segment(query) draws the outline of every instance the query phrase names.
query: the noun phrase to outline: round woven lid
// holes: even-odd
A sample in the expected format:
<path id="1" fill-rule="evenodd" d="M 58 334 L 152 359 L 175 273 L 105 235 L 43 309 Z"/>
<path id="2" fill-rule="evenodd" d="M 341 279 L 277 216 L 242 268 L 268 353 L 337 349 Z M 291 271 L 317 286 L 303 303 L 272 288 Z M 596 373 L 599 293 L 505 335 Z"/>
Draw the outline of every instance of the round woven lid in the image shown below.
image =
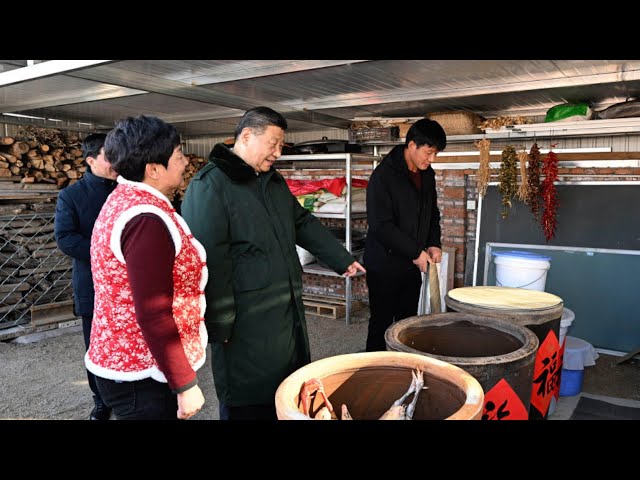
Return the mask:
<path id="1" fill-rule="evenodd" d="M 491 286 L 477 286 L 473 287 L 463 287 L 450 290 L 447 295 L 452 299 L 462 303 L 488 308 L 510 310 L 539 310 L 554 307 L 562 303 L 562 299 L 555 295 L 549 293 L 519 288 Z"/>

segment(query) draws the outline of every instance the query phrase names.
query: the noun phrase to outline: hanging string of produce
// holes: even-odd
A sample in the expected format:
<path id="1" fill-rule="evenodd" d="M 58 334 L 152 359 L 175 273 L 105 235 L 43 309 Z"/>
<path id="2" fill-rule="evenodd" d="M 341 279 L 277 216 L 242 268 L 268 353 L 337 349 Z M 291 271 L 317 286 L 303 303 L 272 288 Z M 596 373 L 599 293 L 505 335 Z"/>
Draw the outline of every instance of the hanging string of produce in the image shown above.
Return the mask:
<path id="1" fill-rule="evenodd" d="M 521 180 L 517 195 L 519 199 L 525 203 L 529 202 L 528 201 L 529 195 L 529 189 L 527 175 L 526 164 L 528 157 L 527 151 L 522 151 L 518 152 L 518 157 L 520 165 L 520 170 Z"/>
<path id="2" fill-rule="evenodd" d="M 529 154 L 529 163 L 527 183 L 528 183 L 528 200 L 526 203 L 530 205 L 531 211 L 536 221 L 539 221 L 540 201 L 540 151 L 536 143 L 534 143 L 531 148 Z"/>
<path id="3" fill-rule="evenodd" d="M 550 150 L 544 160 L 542 172 L 545 176 L 541 186 L 541 192 L 544 204 L 544 210 L 541 221 L 546 239 L 547 243 L 555 236 L 555 232 L 557 225 L 557 211 L 559 204 L 556 188 L 554 182 L 558 180 L 558 159 L 556 154 L 552 150 L 556 144 L 550 146 Z"/>
<path id="4" fill-rule="evenodd" d="M 479 167 L 477 175 L 477 185 L 480 198 L 486 195 L 487 188 L 490 178 L 490 140 L 485 138 L 474 142 L 475 146 L 479 149 Z"/>
<path id="5" fill-rule="evenodd" d="M 517 193 L 517 157 L 516 152 L 513 146 L 506 146 L 502 153 L 502 160 L 499 172 L 499 189 L 502 196 L 502 201 L 503 209 L 500 216 L 504 219 L 508 218 L 509 210 L 512 206 L 512 198 L 514 198 Z"/>

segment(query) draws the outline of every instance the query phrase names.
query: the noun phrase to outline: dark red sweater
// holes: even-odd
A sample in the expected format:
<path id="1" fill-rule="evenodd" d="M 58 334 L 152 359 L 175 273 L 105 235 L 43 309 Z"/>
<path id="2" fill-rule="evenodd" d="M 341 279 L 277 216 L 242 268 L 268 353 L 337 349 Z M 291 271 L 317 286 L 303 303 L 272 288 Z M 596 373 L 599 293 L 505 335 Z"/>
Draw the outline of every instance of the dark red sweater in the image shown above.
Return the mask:
<path id="1" fill-rule="evenodd" d="M 134 303 L 137 321 L 150 350 L 160 369 L 166 377 L 170 388 L 175 393 L 183 392 L 197 383 L 196 373 L 187 360 L 173 316 L 172 306 L 173 300 L 173 270 L 175 258 L 175 249 L 173 241 L 165 224 L 156 214 L 142 214 L 135 217 L 125 225 L 121 239 L 121 246 L 126 265 Z"/>

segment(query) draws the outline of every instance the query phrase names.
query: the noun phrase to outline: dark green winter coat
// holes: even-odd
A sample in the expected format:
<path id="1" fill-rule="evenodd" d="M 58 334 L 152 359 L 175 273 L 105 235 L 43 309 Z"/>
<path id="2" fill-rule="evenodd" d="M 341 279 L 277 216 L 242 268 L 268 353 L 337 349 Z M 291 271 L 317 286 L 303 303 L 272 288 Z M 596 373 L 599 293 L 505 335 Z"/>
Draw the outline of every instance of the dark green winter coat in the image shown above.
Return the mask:
<path id="1" fill-rule="evenodd" d="M 216 389 L 219 400 L 228 406 L 273 404 L 276 388 L 293 371 L 310 362 L 310 351 L 302 297 L 302 271 L 295 248 L 297 244 L 308 250 L 341 275 L 355 260 L 323 225 L 308 211 L 302 207 L 291 193 L 283 177 L 273 168 L 268 172 L 258 174 L 224 144 L 217 144 L 209 156 L 210 162 L 191 180 L 182 205 L 182 214 L 193 234 L 205 246 L 209 278 L 206 288 L 206 305 L 205 320 L 213 353 L 212 364 Z"/>

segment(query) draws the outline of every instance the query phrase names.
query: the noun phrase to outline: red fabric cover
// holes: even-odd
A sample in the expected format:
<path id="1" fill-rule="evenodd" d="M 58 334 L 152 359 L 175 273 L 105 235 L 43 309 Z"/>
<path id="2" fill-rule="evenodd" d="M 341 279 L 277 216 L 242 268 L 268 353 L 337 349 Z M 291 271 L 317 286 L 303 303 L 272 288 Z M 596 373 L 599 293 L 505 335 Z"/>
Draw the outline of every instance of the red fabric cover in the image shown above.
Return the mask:
<path id="1" fill-rule="evenodd" d="M 341 196 L 343 190 L 346 184 L 346 177 L 342 177 L 340 178 L 313 180 L 301 180 L 287 179 L 286 182 L 294 196 L 302 195 L 316 192 L 321 189 L 324 189 L 337 196 Z M 368 181 L 363 179 L 352 179 L 351 182 L 352 188 L 367 188 L 368 184 Z"/>

